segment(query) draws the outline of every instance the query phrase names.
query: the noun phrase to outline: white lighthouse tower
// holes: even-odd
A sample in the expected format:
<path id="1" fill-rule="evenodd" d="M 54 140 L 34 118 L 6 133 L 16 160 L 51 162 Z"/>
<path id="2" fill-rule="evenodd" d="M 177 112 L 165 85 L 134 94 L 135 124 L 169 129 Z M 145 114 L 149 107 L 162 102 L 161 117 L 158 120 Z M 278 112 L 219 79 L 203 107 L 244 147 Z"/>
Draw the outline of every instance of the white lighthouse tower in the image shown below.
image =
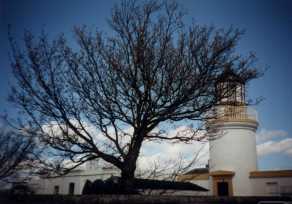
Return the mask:
<path id="1" fill-rule="evenodd" d="M 249 178 L 251 172 L 257 170 L 256 140 L 255 135 L 258 125 L 256 112 L 246 105 L 245 98 L 245 82 L 238 75 L 233 72 L 231 68 L 226 68 L 224 72 L 219 79 L 217 83 L 217 91 L 220 99 L 215 110 L 216 118 L 209 121 L 210 130 L 216 130 L 217 138 L 210 138 L 210 156 L 209 167 L 211 187 L 210 190 L 213 191 L 213 195 L 226 196 L 243 196 L 252 194 L 252 189 L 251 182 Z"/>

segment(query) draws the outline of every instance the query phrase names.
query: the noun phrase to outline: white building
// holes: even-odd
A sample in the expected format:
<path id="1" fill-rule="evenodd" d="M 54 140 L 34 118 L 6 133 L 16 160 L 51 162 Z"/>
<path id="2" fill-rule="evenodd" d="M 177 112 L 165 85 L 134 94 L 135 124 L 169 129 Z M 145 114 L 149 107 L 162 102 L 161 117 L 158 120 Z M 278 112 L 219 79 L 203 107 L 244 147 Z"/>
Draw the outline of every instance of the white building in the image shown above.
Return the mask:
<path id="1" fill-rule="evenodd" d="M 60 194 L 64 195 L 69 194 L 74 195 L 78 195 L 82 194 L 82 191 L 86 180 L 95 181 L 96 179 L 100 179 L 104 180 L 109 178 L 113 176 L 119 176 L 119 172 L 116 168 L 110 167 L 104 167 L 102 168 L 98 166 L 98 162 L 89 162 L 86 166 L 76 169 L 72 171 L 68 174 L 60 177 L 52 178 L 37 178 L 32 180 L 29 185 L 33 189 L 36 194 Z"/>
<path id="2" fill-rule="evenodd" d="M 210 135 L 213 135 L 215 129 L 215 137 L 210 139 L 209 145 L 210 157 L 208 168 L 199 169 L 195 169 L 184 175 L 180 176 L 179 180 L 192 182 L 205 188 L 210 189 L 208 195 L 231 196 L 264 196 L 287 195 L 292 195 L 292 170 L 272 171 L 259 171 L 257 165 L 256 138 L 256 132 L 259 124 L 256 111 L 247 106 L 245 102 L 245 85 L 241 79 L 228 68 L 219 80 L 217 86 L 218 94 L 224 94 L 224 96 L 215 109 L 216 118 L 209 121 L 207 125 L 209 128 Z M 81 194 L 86 180 L 106 179 L 112 176 L 118 176 L 119 172 L 115 169 L 101 169 L 94 167 L 83 170 L 77 170 L 63 177 L 51 179 L 41 179 L 35 182 L 37 191 L 36 192 L 42 194 Z M 198 192 L 193 192 L 194 196 Z M 225 93 L 228 89 L 228 94 Z"/>
<path id="3" fill-rule="evenodd" d="M 272 171 L 260 171 L 257 166 L 256 133 L 258 126 L 257 113 L 245 104 L 245 85 L 242 79 L 232 72 L 230 68 L 226 70 L 218 81 L 217 86 L 218 94 L 224 94 L 221 100 L 218 104 L 215 110 L 216 118 L 209 121 L 208 125 L 211 134 L 215 130 L 216 137 L 210 138 L 209 147 L 210 158 L 208 168 L 202 169 L 195 169 L 186 174 L 181 176 L 180 179 L 186 181 L 190 181 L 208 189 L 210 195 L 247 196 L 292 195 L 292 170 Z"/>

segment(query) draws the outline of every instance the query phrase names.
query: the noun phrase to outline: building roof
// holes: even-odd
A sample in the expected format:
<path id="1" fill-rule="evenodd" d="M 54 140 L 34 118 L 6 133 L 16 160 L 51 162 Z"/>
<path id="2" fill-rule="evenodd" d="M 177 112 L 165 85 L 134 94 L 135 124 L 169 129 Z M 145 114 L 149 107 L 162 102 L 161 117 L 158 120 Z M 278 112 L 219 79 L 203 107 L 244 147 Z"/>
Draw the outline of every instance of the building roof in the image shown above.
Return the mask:
<path id="1" fill-rule="evenodd" d="M 134 179 L 134 184 L 133 182 L 134 190 L 133 192 L 139 192 L 136 190 L 150 190 L 148 189 L 155 190 L 174 190 L 201 191 L 208 191 L 208 190 L 198 185 L 189 182 L 167 181 L 162 180 L 142 179 Z M 104 181 L 99 179 L 98 179 L 93 182 L 87 180 L 85 184 L 83 189 L 82 194 L 86 194 L 115 193 L 123 193 L 124 191 L 125 190 L 120 177 L 112 177 Z"/>
<path id="2" fill-rule="evenodd" d="M 254 171 L 250 172 L 250 178 L 267 178 L 284 177 L 292 177 L 292 170 L 271 170 L 267 171 Z"/>
<path id="3" fill-rule="evenodd" d="M 200 180 L 208 180 L 209 178 L 209 169 L 207 168 L 196 168 L 194 169 L 193 169 L 189 171 L 182 175 L 180 175 L 178 176 L 178 180 L 183 181 Z"/>
<path id="4" fill-rule="evenodd" d="M 202 180 L 208 180 L 209 178 L 209 173 L 204 173 L 202 174 L 194 174 L 182 175 L 178 176 L 178 180 L 181 181 L 187 181 Z"/>
<path id="5" fill-rule="evenodd" d="M 209 168 L 197 168 L 193 169 L 185 173 L 184 175 L 196 174 L 200 174 L 209 173 Z"/>
<path id="6" fill-rule="evenodd" d="M 171 181 L 156 180 L 148 179 L 135 179 L 134 184 L 134 186 L 138 189 L 150 189 L 157 190 L 161 189 L 166 190 L 182 190 L 201 191 L 208 191 L 208 190 L 200 186 L 189 182 Z"/>

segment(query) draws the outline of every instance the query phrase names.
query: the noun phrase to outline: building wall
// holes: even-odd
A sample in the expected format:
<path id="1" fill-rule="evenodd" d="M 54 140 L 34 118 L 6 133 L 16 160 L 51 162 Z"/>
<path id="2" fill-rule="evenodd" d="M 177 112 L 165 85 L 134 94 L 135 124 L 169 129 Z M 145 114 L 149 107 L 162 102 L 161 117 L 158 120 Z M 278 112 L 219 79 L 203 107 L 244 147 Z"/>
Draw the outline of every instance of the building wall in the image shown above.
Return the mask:
<path id="1" fill-rule="evenodd" d="M 249 178 L 249 172 L 257 170 L 256 140 L 255 139 L 256 124 L 252 123 L 250 124 L 247 122 L 229 122 L 224 124 L 224 126 L 219 127 L 221 131 L 218 138 L 210 141 L 210 172 L 223 170 L 228 171 L 233 171 L 235 174 L 232 180 L 233 186 L 233 194 L 236 196 L 243 196 L 252 195 L 251 184 Z"/>
<path id="2" fill-rule="evenodd" d="M 274 178 L 254 178 L 250 179 L 252 186 L 253 196 L 275 196 L 288 195 L 292 196 L 292 177 L 276 177 Z"/>
<path id="3" fill-rule="evenodd" d="M 70 183 L 74 183 L 74 195 L 78 195 L 82 194 L 82 191 L 86 180 L 94 181 L 98 179 L 100 179 L 104 180 L 112 176 L 118 176 L 118 172 L 116 171 L 107 171 L 95 173 L 91 171 L 84 171 L 82 172 L 69 174 L 65 176 L 54 178 L 39 179 L 32 181 L 30 185 L 34 189 L 36 194 L 55 194 L 55 186 L 59 186 L 59 193 L 57 194 L 61 194 L 64 195 L 69 194 L 69 187 Z"/>
<path id="4" fill-rule="evenodd" d="M 206 180 L 206 179 L 202 180 L 192 180 L 188 182 L 190 182 L 198 185 L 204 188 L 210 190 L 207 192 L 192 192 L 193 194 L 196 193 L 198 195 L 213 195 L 212 189 L 212 185 L 211 187 L 210 182 L 211 182 L 210 179 Z"/>

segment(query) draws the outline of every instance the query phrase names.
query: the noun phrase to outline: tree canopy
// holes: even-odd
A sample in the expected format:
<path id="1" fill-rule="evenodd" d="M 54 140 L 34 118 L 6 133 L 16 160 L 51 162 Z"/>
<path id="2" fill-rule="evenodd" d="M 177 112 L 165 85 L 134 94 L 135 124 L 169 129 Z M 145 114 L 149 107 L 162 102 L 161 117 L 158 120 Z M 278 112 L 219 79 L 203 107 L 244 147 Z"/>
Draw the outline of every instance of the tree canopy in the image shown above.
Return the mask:
<path id="1" fill-rule="evenodd" d="M 153 130 L 162 124 L 186 120 L 199 121 L 203 122 L 212 117 L 209 113 L 216 104 L 219 99 L 216 93 L 216 81 L 227 66 L 242 78 L 245 83 L 258 76 L 258 72 L 254 64 L 255 56 L 251 54 L 245 57 L 237 53 L 236 47 L 243 32 L 237 28 L 221 29 L 210 26 L 193 23 L 189 25 L 184 24 L 183 13 L 176 2 L 150 0 L 143 3 L 135 1 L 123 1 L 113 8 L 111 17 L 108 21 L 113 34 L 104 35 L 101 31 L 92 31 L 85 26 L 74 28 L 75 43 L 69 42 L 63 34 L 52 40 L 44 32 L 36 37 L 30 32 L 24 32 L 24 50 L 11 37 L 12 52 L 13 56 L 12 67 L 17 83 L 12 89 L 11 100 L 26 116 L 23 124 L 30 132 L 38 137 L 41 142 L 54 149 L 56 154 L 71 161 L 72 165 L 69 170 L 90 160 L 101 159 L 112 164 L 121 170 L 121 177 L 125 180 L 133 180 L 136 167 L 136 162 L 144 141 L 164 141 L 187 142 L 196 139 L 196 134 L 180 134 L 173 137 Z"/>
<path id="2" fill-rule="evenodd" d="M 32 166 L 35 150 L 35 144 L 33 140 L 30 136 L 26 136 L 24 132 L 14 131 L 16 130 L 11 130 L 2 126 L 0 132 L 0 181 L 4 181 L 8 182 L 20 176 L 18 174 L 25 173 L 20 171 L 26 170 Z"/>

